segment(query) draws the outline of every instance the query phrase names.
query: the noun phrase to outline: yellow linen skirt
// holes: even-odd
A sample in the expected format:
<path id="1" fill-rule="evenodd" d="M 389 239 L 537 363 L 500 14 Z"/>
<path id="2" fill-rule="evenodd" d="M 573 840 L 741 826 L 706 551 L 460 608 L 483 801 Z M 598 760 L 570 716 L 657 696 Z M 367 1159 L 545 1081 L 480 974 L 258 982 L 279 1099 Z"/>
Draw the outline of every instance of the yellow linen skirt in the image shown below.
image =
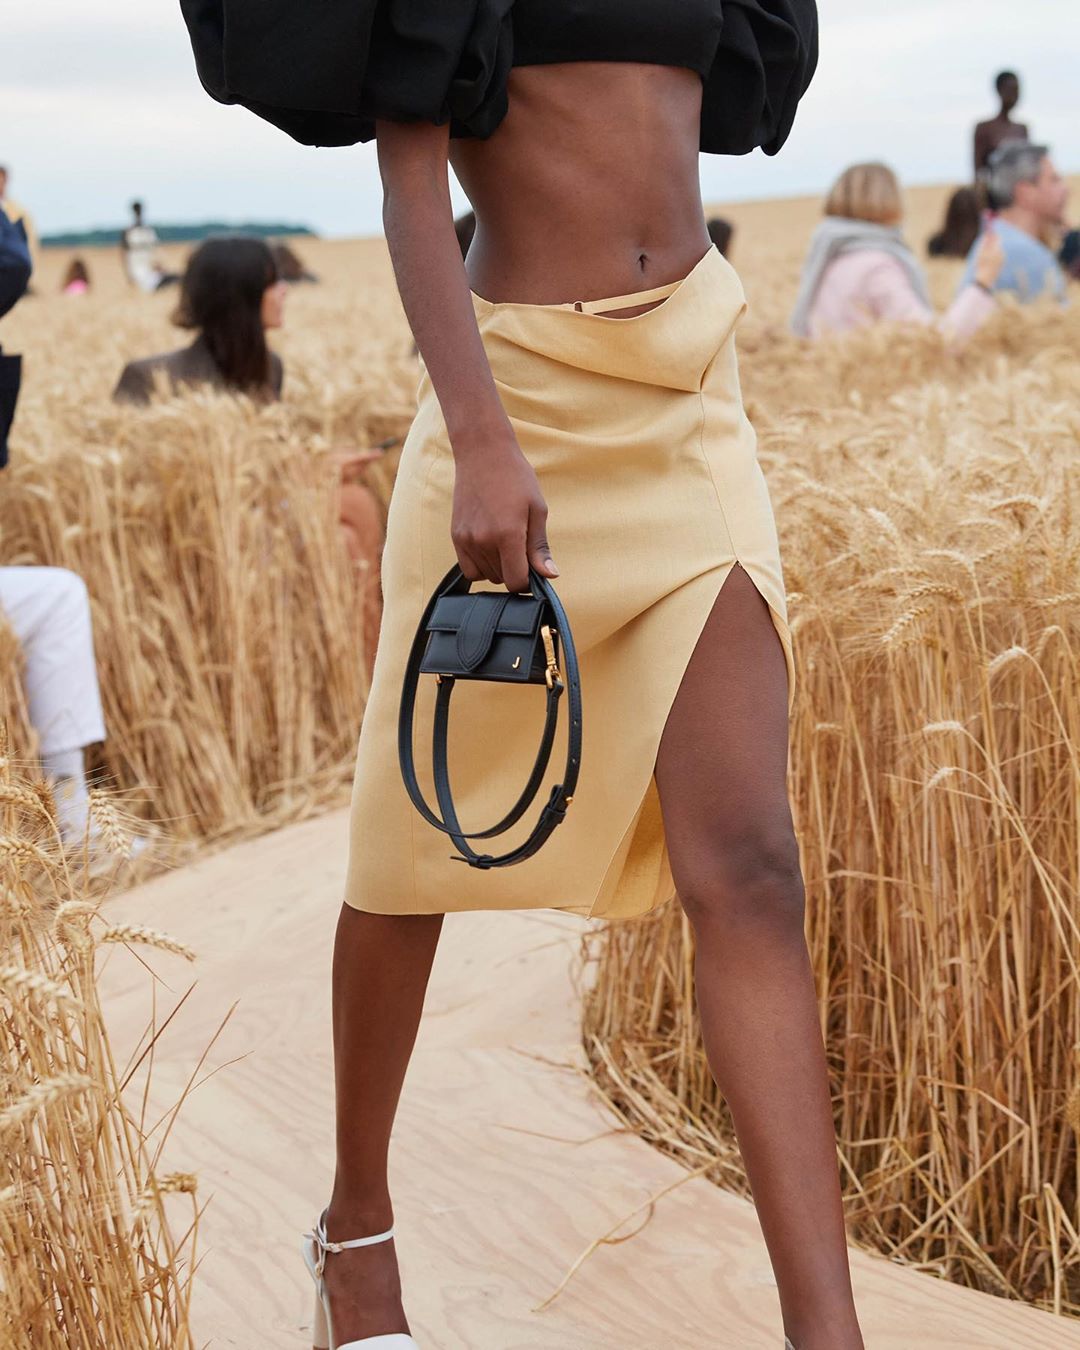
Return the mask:
<path id="1" fill-rule="evenodd" d="M 787 663 L 789 715 L 794 695 L 795 670 L 776 526 L 751 427 L 742 407 L 733 333 L 747 306 L 737 273 L 712 249 L 674 286 L 582 305 L 495 304 L 473 295 L 477 320 L 501 399 L 549 506 L 549 540 L 561 573 L 555 584 L 568 615 L 581 663 L 583 740 L 581 777 L 566 819 L 538 853 L 524 863 L 481 872 L 453 859 L 453 844 L 415 812 L 400 778 L 396 743 L 399 700 L 406 659 L 423 606 L 455 558 L 450 534 L 454 463 L 438 402 L 425 372 L 421 378 L 418 413 L 404 447 L 390 509 L 383 565 L 384 612 L 369 702 L 363 719 L 352 802 L 347 902 L 359 910 L 395 914 L 546 907 L 601 917 L 640 917 L 669 899 L 674 892 L 654 774 L 658 745 L 687 664 L 725 578 L 738 561 L 768 603 Z M 500 818 L 520 792 L 536 755 L 543 721 L 543 689 L 460 680 L 454 695 L 449 758 L 454 797 L 465 830 L 483 830 Z M 434 680 L 424 677 L 417 709 L 417 761 L 421 784 L 434 801 L 429 773 Z M 662 303 L 635 318 L 612 318 L 593 313 L 662 296 Z M 566 704 L 560 734 L 536 813 L 563 767 Z M 525 838 L 536 814 L 531 810 L 523 823 L 486 847 L 500 852 Z"/>

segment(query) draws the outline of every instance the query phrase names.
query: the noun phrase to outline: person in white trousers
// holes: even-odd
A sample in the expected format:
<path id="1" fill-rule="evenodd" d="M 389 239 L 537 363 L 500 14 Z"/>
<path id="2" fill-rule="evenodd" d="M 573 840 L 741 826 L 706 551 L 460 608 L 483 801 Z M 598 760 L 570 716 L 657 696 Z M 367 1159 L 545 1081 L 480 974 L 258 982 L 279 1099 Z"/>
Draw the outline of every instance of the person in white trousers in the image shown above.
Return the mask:
<path id="1" fill-rule="evenodd" d="M 20 643 L 25 657 L 25 685 L 31 723 L 38 734 L 43 771 L 53 785 L 58 807 L 60 832 L 65 843 L 77 844 L 95 833 L 90 815 L 83 749 L 106 737 L 95 662 L 90 605 L 86 585 L 78 575 L 64 568 L 16 566 L 0 568 L 0 612 Z"/>

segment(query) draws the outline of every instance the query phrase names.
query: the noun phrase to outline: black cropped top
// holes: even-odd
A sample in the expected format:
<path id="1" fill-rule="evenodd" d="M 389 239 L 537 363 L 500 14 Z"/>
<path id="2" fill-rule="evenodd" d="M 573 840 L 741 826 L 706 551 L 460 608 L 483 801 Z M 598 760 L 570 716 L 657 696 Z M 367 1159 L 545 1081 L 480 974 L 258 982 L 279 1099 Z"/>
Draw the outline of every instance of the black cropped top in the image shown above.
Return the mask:
<path id="1" fill-rule="evenodd" d="M 242 104 L 306 145 L 343 145 L 373 139 L 376 119 L 450 123 L 451 135 L 487 137 L 496 129 L 507 111 L 507 80 L 512 66 L 582 61 L 642 62 L 694 69 L 704 82 L 700 149 L 712 153 L 743 154 L 759 146 L 774 155 L 788 137 L 798 103 L 818 63 L 816 0 L 321 0 L 316 8 L 296 0 L 181 0 L 201 82 L 217 101 Z"/>
<path id="2" fill-rule="evenodd" d="M 531 65 L 583 60 L 642 62 L 691 68 L 705 79 L 713 66 L 724 19 L 724 0 L 607 0 L 515 0 L 512 11 L 514 65 Z"/>

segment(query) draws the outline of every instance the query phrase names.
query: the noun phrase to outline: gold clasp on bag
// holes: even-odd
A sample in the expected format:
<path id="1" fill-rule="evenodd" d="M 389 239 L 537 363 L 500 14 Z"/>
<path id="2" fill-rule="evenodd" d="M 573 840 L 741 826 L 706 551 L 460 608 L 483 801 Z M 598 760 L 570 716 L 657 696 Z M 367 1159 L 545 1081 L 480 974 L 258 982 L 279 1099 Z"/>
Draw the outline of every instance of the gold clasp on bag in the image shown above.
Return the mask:
<path id="1" fill-rule="evenodd" d="M 554 631 L 549 625 L 545 625 L 540 628 L 546 656 L 546 667 L 545 678 L 546 684 L 549 689 L 553 688 L 556 682 L 561 683 L 561 675 L 557 664 L 555 650 Z"/>

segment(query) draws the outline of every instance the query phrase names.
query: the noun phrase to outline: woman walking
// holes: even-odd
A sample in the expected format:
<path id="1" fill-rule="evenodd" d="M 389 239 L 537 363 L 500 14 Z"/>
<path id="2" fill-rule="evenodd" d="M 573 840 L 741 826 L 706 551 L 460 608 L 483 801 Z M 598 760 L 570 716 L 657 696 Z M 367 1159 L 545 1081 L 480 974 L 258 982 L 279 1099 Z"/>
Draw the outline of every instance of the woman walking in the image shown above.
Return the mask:
<path id="1" fill-rule="evenodd" d="M 384 619 L 356 771 L 348 884 L 333 961 L 338 1161 L 333 1197 L 307 1248 L 321 1298 L 316 1344 L 389 1350 L 412 1348 L 398 1282 L 385 1166 L 392 1125 L 445 913 L 473 909 L 554 908 L 603 917 L 642 916 L 677 893 L 696 931 L 697 992 L 709 1061 L 732 1112 L 778 1284 L 786 1333 L 797 1350 L 857 1350 L 862 1346 L 850 1285 L 826 1064 L 803 926 L 803 886 L 785 779 L 795 672 L 775 522 L 738 386 L 733 334 L 746 306 L 737 275 L 708 240 L 698 186 L 698 152 L 779 151 L 817 61 L 814 0 L 608 0 L 350 1 L 310 12 L 285 0 L 227 0 L 229 44 L 219 0 L 184 0 L 202 81 L 217 99 L 243 103 L 308 144 L 376 139 L 385 195 L 384 222 L 401 294 L 424 364 L 418 413 L 401 459 L 384 552 Z M 558 581 L 580 656 L 587 742 L 580 781 L 564 824 L 529 862 L 484 871 L 452 864 L 446 839 L 416 815 L 397 772 L 397 714 L 405 663 L 418 619 L 433 588 L 456 558 L 468 578 L 527 590 L 529 566 Z M 502 813 L 532 760 L 539 728 L 504 685 L 461 682 L 450 749 L 455 799 L 467 824 Z M 453 226 L 447 164 L 451 163 L 476 212 L 477 231 L 464 266 Z"/>

